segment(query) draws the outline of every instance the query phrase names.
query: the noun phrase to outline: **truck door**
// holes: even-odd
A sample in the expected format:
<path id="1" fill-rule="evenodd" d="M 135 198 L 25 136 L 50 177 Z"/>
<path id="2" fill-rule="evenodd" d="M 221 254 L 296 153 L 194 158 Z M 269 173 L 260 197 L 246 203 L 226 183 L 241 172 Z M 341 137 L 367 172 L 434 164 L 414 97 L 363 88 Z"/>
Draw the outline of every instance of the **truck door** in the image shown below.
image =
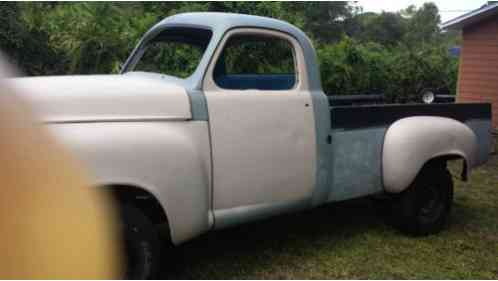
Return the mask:
<path id="1" fill-rule="evenodd" d="M 213 162 L 213 205 L 215 220 L 215 227 L 219 228 L 292 210 L 307 207 L 310 202 L 315 182 L 316 148 L 314 117 L 310 94 L 307 90 L 307 80 L 303 54 L 296 40 L 286 34 L 266 30 L 245 28 L 229 31 L 218 48 L 208 69 L 203 84 L 208 106 Z"/>

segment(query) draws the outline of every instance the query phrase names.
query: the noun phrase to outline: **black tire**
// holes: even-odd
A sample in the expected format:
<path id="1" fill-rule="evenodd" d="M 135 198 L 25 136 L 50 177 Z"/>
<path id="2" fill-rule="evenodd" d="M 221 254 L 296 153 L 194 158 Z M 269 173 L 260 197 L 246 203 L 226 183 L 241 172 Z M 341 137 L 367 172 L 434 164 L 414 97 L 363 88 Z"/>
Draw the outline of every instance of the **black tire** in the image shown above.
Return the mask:
<path id="1" fill-rule="evenodd" d="M 156 277 L 159 269 L 161 243 L 159 235 L 153 223 L 138 209 L 130 205 L 123 205 L 120 210 L 121 220 L 121 230 L 123 242 L 124 264 L 124 279 L 151 279 Z"/>
<path id="2" fill-rule="evenodd" d="M 440 232 L 447 223 L 451 209 L 453 198 L 453 182 L 451 174 L 447 169 L 445 163 L 436 163 L 425 167 L 422 170 L 409 188 L 393 198 L 391 215 L 393 214 L 392 223 L 403 232 L 415 236 L 421 236 L 433 234 Z"/>

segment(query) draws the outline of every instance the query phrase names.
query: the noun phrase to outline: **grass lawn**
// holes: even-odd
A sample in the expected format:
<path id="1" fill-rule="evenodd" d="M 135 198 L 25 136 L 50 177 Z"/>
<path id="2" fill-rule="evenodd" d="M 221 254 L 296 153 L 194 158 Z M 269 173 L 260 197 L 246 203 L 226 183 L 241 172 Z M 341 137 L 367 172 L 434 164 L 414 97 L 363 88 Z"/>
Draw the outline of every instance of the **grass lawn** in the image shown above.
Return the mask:
<path id="1" fill-rule="evenodd" d="M 498 279 L 498 156 L 494 156 L 485 167 L 474 171 L 468 183 L 464 183 L 455 178 L 455 199 L 450 225 L 441 234 L 420 238 L 407 237 L 383 223 L 382 218 L 376 215 L 370 200 L 355 200 L 333 205 L 302 213 L 284 216 L 236 228 L 208 234 L 175 250 L 174 261 L 166 265 L 167 269 L 162 277 L 178 279 L 381 279 Z M 455 165 L 451 165 L 453 174 L 458 175 Z"/>

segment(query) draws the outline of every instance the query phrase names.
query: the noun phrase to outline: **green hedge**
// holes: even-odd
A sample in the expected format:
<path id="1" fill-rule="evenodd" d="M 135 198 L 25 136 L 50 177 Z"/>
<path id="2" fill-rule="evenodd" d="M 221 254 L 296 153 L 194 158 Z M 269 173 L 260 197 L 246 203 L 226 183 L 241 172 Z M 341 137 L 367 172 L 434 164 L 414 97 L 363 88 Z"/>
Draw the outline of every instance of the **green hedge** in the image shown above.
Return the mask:
<path id="1" fill-rule="evenodd" d="M 434 4 L 428 3 L 419 8 L 411 7 L 397 13 L 360 13 L 348 2 L 303 3 L 289 2 L 139 2 L 130 3 L 110 2 L 93 3 L 85 2 L 63 3 L 42 2 L 30 3 L 2 2 L 0 6 L 0 47 L 27 75 L 116 73 L 142 35 L 154 24 L 164 17 L 182 12 L 195 11 L 211 11 L 234 12 L 266 16 L 283 19 L 303 29 L 311 38 L 317 50 L 324 92 L 335 95 L 382 93 L 392 102 L 408 102 L 418 99 L 414 95 L 424 88 L 448 88 L 450 93 L 455 93 L 458 67 L 458 59 L 449 56 L 448 48 L 458 43 L 459 35 L 441 32 L 437 26 L 440 21 L 437 8 Z"/>
<path id="2" fill-rule="evenodd" d="M 361 43 L 345 36 L 338 44 L 319 46 L 317 51 L 319 60 L 323 87 L 326 92 L 331 95 L 381 93 L 386 94 L 387 98 L 394 102 L 409 102 L 419 98 L 416 94 L 426 88 L 439 88 L 444 87 L 448 89 L 450 94 L 455 92 L 458 67 L 458 58 L 451 57 L 445 45 L 427 45 L 413 49 L 402 46 L 388 48 L 374 42 Z"/>

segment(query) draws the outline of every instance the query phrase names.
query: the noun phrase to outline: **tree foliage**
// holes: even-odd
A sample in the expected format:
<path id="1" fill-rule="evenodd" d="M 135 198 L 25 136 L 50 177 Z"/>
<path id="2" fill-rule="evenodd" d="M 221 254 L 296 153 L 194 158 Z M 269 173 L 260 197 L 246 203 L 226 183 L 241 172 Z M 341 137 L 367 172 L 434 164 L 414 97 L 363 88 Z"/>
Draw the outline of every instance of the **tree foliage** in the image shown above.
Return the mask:
<path id="1" fill-rule="evenodd" d="M 28 28 L 26 24 L 22 21 L 21 14 L 21 8 L 17 2 L 2 2 L 0 5 L 0 49 L 4 51 L 12 62 L 20 66 L 23 71 L 29 75 L 36 75 L 62 73 L 58 71 L 64 69 L 65 62 L 64 57 L 57 53 L 49 44 L 48 34 L 41 30 Z"/>
<path id="2" fill-rule="evenodd" d="M 163 18 L 177 13 L 195 11 L 214 11 L 239 13 L 266 16 L 285 20 L 301 28 L 309 35 L 317 49 L 324 89 L 328 94 L 348 94 L 385 93 L 394 101 L 410 101 L 410 96 L 422 88 L 431 87 L 447 87 L 454 94 L 458 65 L 457 59 L 449 56 L 448 47 L 459 43 L 459 35 L 454 33 L 443 33 L 439 28 L 440 19 L 437 5 L 428 2 L 419 7 L 411 6 L 399 12 L 365 13 L 348 2 L 137 2 L 130 3 L 114 2 L 41 2 L 21 3 L 5 2 L 0 5 L 0 47 L 27 75 L 106 73 L 118 73 L 120 64 L 124 62 L 143 34 L 154 24 Z"/>

